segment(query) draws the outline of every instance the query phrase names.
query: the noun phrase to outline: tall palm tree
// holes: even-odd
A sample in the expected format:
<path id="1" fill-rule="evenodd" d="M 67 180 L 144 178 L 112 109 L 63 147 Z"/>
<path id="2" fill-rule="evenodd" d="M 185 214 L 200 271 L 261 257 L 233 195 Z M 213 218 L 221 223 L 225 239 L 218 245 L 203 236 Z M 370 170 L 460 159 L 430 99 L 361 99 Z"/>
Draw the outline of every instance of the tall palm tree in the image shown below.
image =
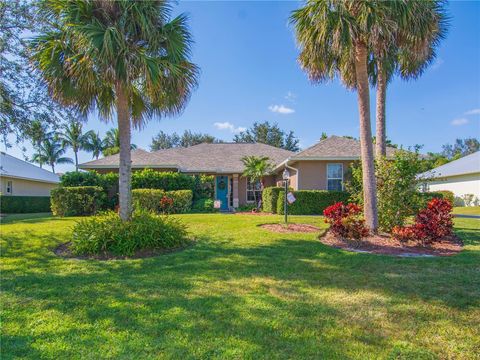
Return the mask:
<path id="1" fill-rule="evenodd" d="M 75 106 L 84 113 L 97 109 L 102 118 L 110 119 L 116 109 L 120 143 L 119 182 L 119 214 L 123 221 L 129 220 L 131 216 L 131 126 L 141 128 L 148 118 L 179 114 L 185 106 L 193 89 L 197 83 L 198 67 L 189 61 L 192 40 L 187 24 L 187 18 L 183 14 L 171 19 L 172 8 L 169 2 L 157 0 L 152 1 L 52 0 L 43 0 L 42 13 L 54 26 L 32 42 L 32 60 L 49 86 L 54 97 L 64 104 Z"/>
<path id="2" fill-rule="evenodd" d="M 86 137 L 82 130 L 83 125 L 79 120 L 75 120 L 66 124 L 62 127 L 63 131 L 58 134 L 58 138 L 61 142 L 62 146 L 66 148 L 70 147 L 74 151 L 75 166 L 75 170 L 78 171 L 78 152 L 82 149 L 84 149 L 84 145 L 86 140 Z"/>
<path id="3" fill-rule="evenodd" d="M 243 176 L 248 178 L 254 187 L 254 200 L 257 207 L 258 205 L 255 188 L 256 184 L 261 183 L 263 189 L 263 178 L 271 173 L 273 169 L 273 166 L 268 157 L 247 156 L 242 158 L 242 160 L 245 169 L 243 173 Z"/>
<path id="4" fill-rule="evenodd" d="M 66 150 L 62 145 L 60 141 L 53 137 L 46 140 L 40 145 L 39 152 L 34 155 L 39 158 L 45 163 L 51 166 L 53 172 L 55 173 L 55 164 L 69 164 L 73 163 L 72 159 L 67 157 L 63 157 L 66 151 Z"/>
<path id="5" fill-rule="evenodd" d="M 27 129 L 27 135 L 32 143 L 33 147 L 36 152 L 33 156 L 32 161 L 38 163 L 41 169 L 44 163 L 41 156 L 39 156 L 39 149 L 42 143 L 48 138 L 53 137 L 53 132 L 49 131 L 48 126 L 43 122 L 39 120 L 33 120 L 29 125 Z"/>
<path id="6" fill-rule="evenodd" d="M 96 133 L 92 130 L 91 130 L 86 133 L 85 134 L 85 140 L 83 146 L 84 150 L 85 150 L 92 153 L 92 158 L 98 159 L 100 155 L 104 150 L 104 142 L 101 138 L 98 132 Z"/>
<path id="7" fill-rule="evenodd" d="M 357 93 L 360 122 L 360 139 L 363 176 L 364 212 L 367 226 L 374 232 L 378 228 L 378 222 L 376 188 L 370 113 L 370 106 L 369 83 L 367 62 L 370 56 L 370 49 L 375 42 L 378 34 L 382 34 L 382 38 L 389 44 L 393 42 L 396 26 L 392 16 L 392 7 L 391 2 L 377 0 L 367 1 L 341 0 L 308 0 L 304 7 L 292 12 L 291 21 L 295 27 L 296 35 L 300 48 L 299 62 L 313 82 L 321 82 L 339 76 L 344 84 L 349 88 L 355 89 Z"/>
<path id="8" fill-rule="evenodd" d="M 116 154 L 120 152 L 120 141 L 119 132 L 118 128 L 112 128 L 106 132 L 106 136 L 103 140 L 103 148 L 102 152 L 104 156 L 108 156 Z M 137 145 L 133 144 L 131 144 L 129 149 L 133 150 L 137 148 Z"/>
<path id="9" fill-rule="evenodd" d="M 374 59 L 371 63 L 370 76 L 372 83 L 377 86 L 376 99 L 376 153 L 377 157 L 386 155 L 387 140 L 386 135 L 386 104 L 387 86 L 397 71 L 403 79 L 414 79 L 420 76 L 424 71 L 436 58 L 436 50 L 441 40 L 445 38 L 448 25 L 448 18 L 446 13 L 444 0 L 393 2 L 393 12 L 397 14 L 395 18 L 398 25 L 396 29 L 395 43 L 386 44 L 380 33 L 376 40 L 377 46 L 373 46 Z"/>

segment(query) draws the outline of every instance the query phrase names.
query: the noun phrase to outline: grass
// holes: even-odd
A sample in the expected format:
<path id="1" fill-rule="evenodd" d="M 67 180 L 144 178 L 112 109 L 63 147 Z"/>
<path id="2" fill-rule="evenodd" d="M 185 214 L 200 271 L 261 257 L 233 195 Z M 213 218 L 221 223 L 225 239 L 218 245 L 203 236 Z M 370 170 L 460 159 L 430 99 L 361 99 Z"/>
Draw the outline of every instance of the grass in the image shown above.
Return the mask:
<path id="1" fill-rule="evenodd" d="M 454 214 L 471 215 L 479 215 L 480 217 L 480 206 L 473 206 L 469 207 L 454 207 L 453 212 Z"/>
<path id="2" fill-rule="evenodd" d="M 56 257 L 51 250 L 67 239 L 75 219 L 44 217 L 28 219 L 20 217 L 1 226 L 2 263 L 2 334 L 1 359 L 23 358 L 34 359 L 49 358 L 90 359 L 107 358 L 142 359 L 157 358 L 180 359 L 311 359 L 315 358 L 334 359 L 472 359 L 480 357 L 480 220 L 455 218 L 456 231 L 466 242 L 465 250 L 458 255 L 446 258 L 404 258 L 354 253 L 328 248 L 316 240 L 315 234 L 274 234 L 255 226 L 261 223 L 280 221 L 280 216 L 200 215 L 180 215 L 198 239 L 197 245 L 185 251 L 146 259 L 105 261 L 64 259 Z M 292 217 L 293 221 L 326 227 L 318 217 Z"/>

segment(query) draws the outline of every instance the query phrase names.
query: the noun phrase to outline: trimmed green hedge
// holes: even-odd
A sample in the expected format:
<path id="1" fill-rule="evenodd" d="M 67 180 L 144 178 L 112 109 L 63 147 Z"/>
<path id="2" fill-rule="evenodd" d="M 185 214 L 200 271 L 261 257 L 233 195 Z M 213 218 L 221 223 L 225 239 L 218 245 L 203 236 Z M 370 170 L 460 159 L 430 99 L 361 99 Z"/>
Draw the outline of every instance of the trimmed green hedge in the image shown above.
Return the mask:
<path id="1" fill-rule="evenodd" d="M 50 212 L 50 196 L 0 196 L 0 213 L 31 213 Z"/>
<path id="2" fill-rule="evenodd" d="M 192 207 L 193 194 L 191 190 L 186 190 L 166 191 L 158 189 L 136 189 L 132 191 L 132 198 L 135 209 L 149 211 L 157 213 L 184 213 L 190 211 Z M 162 202 L 162 198 L 168 198 L 172 200 L 172 205 L 167 202 Z"/>
<path id="3" fill-rule="evenodd" d="M 343 191 L 339 192 L 335 191 L 315 190 L 302 190 L 298 191 L 292 191 L 296 199 L 294 203 L 288 205 L 288 213 L 292 215 L 322 215 L 325 208 L 337 202 L 348 202 L 350 194 Z M 284 199 L 285 193 L 283 190 L 278 193 L 277 206 L 277 214 L 284 214 Z"/>
<path id="4" fill-rule="evenodd" d="M 214 209 L 214 200 L 210 198 L 201 198 L 194 201 L 193 204 L 192 208 L 192 212 L 197 213 L 210 213 L 217 212 L 217 209 Z"/>
<path id="5" fill-rule="evenodd" d="M 428 202 L 434 198 L 446 199 L 450 201 L 453 205 L 454 203 L 455 197 L 453 192 L 446 190 L 441 190 L 443 191 L 429 192 L 419 192 L 418 194 L 422 200 L 421 201 L 420 207 L 425 207 Z"/>
<path id="6" fill-rule="evenodd" d="M 277 211 L 277 204 L 278 196 L 279 192 L 283 190 L 283 187 L 275 187 L 271 186 L 273 187 L 267 187 L 263 189 L 262 194 L 262 210 L 265 212 L 276 213 Z"/>
<path id="7" fill-rule="evenodd" d="M 62 216 L 77 216 L 92 215 L 105 208 L 106 202 L 106 196 L 103 188 L 96 186 L 80 186 L 76 187 L 61 187 L 51 190 L 51 208 L 53 215 Z"/>

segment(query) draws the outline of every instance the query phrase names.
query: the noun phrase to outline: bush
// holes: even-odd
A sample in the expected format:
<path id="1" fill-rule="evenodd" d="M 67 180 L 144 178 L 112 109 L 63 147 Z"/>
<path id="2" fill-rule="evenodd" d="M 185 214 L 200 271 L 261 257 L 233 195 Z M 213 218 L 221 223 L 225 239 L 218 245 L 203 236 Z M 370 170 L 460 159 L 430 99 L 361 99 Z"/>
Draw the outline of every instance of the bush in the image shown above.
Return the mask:
<path id="1" fill-rule="evenodd" d="M 94 171 L 85 172 L 81 171 L 74 171 L 70 172 L 67 172 L 60 177 L 60 182 L 61 186 L 66 187 L 91 186 L 101 186 L 101 175 Z"/>
<path id="2" fill-rule="evenodd" d="M 193 191 L 195 188 L 195 180 L 193 176 L 183 174 L 176 172 L 162 172 L 151 169 L 145 169 L 141 171 L 136 171 L 132 173 L 132 189 L 161 189 L 166 191 L 181 190 L 185 190 L 187 189 Z"/>
<path id="3" fill-rule="evenodd" d="M 284 189 L 281 187 L 267 187 L 263 189 L 262 194 L 262 205 L 263 211 L 272 213 L 276 213 L 277 209 L 277 205 L 278 197 L 279 193 Z"/>
<path id="4" fill-rule="evenodd" d="M 191 190 L 165 191 L 157 189 L 136 189 L 132 191 L 132 197 L 134 208 L 136 209 L 165 214 L 166 213 L 184 213 L 190 211 L 192 206 L 192 199 L 193 195 Z"/>
<path id="5" fill-rule="evenodd" d="M 215 176 L 211 175 L 194 175 L 194 182 L 195 182 L 193 194 L 194 200 L 204 199 L 212 199 L 212 201 L 214 197 L 215 183 Z"/>
<path id="6" fill-rule="evenodd" d="M 96 255 L 104 253 L 112 253 L 116 255 L 129 256 L 140 250 L 157 250 L 177 248 L 184 245 L 188 242 L 186 227 L 175 218 L 161 216 L 145 212 L 133 212 L 131 221 L 122 221 L 116 213 L 110 211 L 102 215 L 79 221 L 74 227 L 72 237 L 72 253 L 79 255 Z"/>
<path id="7" fill-rule="evenodd" d="M 330 224 L 330 229 L 335 235 L 350 239 L 360 239 L 368 235 L 368 230 L 365 226 L 365 222 L 361 215 L 362 213 L 361 207 L 355 204 L 351 203 L 345 205 L 341 202 L 339 202 L 326 208 L 323 213 L 325 217 L 325 222 Z"/>
<path id="8" fill-rule="evenodd" d="M 377 184 L 377 202 L 379 227 L 386 231 L 391 231 L 393 227 L 404 225 L 408 218 L 418 212 L 425 204 L 425 197 L 418 192 L 418 188 L 420 184 L 424 183 L 427 179 L 417 177 L 418 173 L 422 172 L 423 166 L 423 161 L 418 152 L 413 152 L 402 150 L 397 150 L 393 159 L 388 159 L 384 157 L 377 159 L 375 163 L 375 172 Z M 356 162 L 351 166 L 349 179 L 346 183 L 346 188 L 352 194 L 351 201 L 363 205 L 362 176 L 361 162 Z"/>
<path id="9" fill-rule="evenodd" d="M 337 202 L 346 202 L 350 196 L 349 193 L 341 191 L 339 192 L 335 191 L 315 190 L 301 190 L 299 191 L 293 191 L 296 201 L 292 204 L 288 204 L 288 213 L 292 215 L 320 215 L 329 206 Z M 277 206 L 277 214 L 284 214 L 284 197 L 285 192 L 283 190 L 278 193 Z"/>
<path id="10" fill-rule="evenodd" d="M 81 186 L 77 187 L 61 187 L 51 190 L 51 208 L 53 215 L 62 216 L 73 216 L 92 215 L 105 208 L 106 198 L 105 194 L 102 188 L 97 186 Z"/>
<path id="11" fill-rule="evenodd" d="M 402 227 L 398 226 L 394 227 L 392 233 L 394 238 L 400 241 L 408 241 L 416 239 L 420 240 L 424 245 L 438 240 L 453 233 L 452 208 L 452 203 L 447 199 L 442 199 L 434 198 L 428 203 L 426 208 L 420 210 L 415 219 L 415 223 L 410 226 L 406 226 Z"/>
<path id="12" fill-rule="evenodd" d="M 197 213 L 209 213 L 216 212 L 216 209 L 214 209 L 214 200 L 210 198 L 201 198 L 199 199 L 194 201 L 192 208 L 192 212 Z"/>
<path id="13" fill-rule="evenodd" d="M 0 196 L 0 213 L 29 213 L 50 212 L 50 196 Z"/>

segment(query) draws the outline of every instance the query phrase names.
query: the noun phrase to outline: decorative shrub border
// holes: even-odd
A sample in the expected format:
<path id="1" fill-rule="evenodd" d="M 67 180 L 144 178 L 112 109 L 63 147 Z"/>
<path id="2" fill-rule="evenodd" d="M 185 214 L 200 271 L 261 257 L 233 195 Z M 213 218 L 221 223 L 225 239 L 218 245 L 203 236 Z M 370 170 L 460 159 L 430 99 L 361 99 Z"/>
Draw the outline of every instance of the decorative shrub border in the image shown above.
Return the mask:
<path id="1" fill-rule="evenodd" d="M 350 195 L 348 192 L 340 191 L 342 192 L 321 190 L 302 190 L 298 191 L 292 191 L 296 199 L 294 203 L 288 205 L 288 213 L 292 215 L 321 215 L 327 207 L 338 202 L 348 202 Z M 278 214 L 284 214 L 284 199 L 285 193 L 282 189 L 278 194 L 276 209 Z"/>
<path id="2" fill-rule="evenodd" d="M 31 213 L 50 212 L 50 196 L 0 196 L 0 213 Z"/>

